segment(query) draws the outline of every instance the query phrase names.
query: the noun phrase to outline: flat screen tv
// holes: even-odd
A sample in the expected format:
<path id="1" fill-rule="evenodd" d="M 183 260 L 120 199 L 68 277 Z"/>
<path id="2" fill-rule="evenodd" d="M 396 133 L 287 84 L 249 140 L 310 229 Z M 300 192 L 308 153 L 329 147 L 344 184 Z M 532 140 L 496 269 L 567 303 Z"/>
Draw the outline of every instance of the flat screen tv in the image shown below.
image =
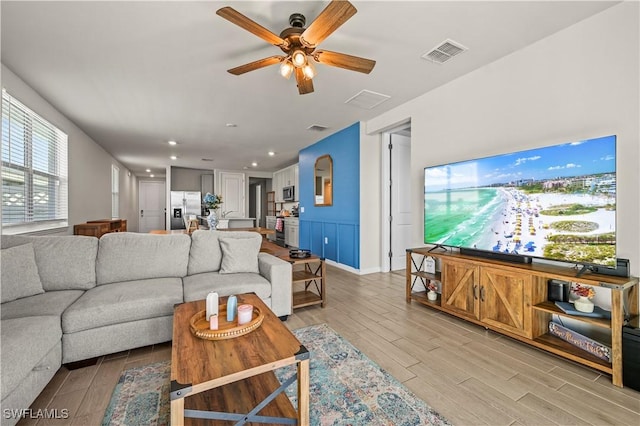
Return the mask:
<path id="1" fill-rule="evenodd" d="M 616 135 L 608 136 L 483 158 L 424 168 L 424 243 L 447 247 L 454 247 L 490 256 L 498 253 L 514 260 L 523 259 L 542 258 L 587 265 L 616 266 Z"/>

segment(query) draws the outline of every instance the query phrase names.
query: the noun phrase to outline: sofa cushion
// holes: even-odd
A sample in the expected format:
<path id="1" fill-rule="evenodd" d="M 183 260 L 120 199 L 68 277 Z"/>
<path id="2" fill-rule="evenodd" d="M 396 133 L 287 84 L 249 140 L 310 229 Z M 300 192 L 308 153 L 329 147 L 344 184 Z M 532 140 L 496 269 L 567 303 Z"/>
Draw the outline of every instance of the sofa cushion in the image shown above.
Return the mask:
<path id="1" fill-rule="evenodd" d="M 1 260 L 2 264 L 1 273 L 1 280 L 2 286 L 0 294 L 1 303 L 9 302 L 14 300 L 39 294 L 44 292 L 36 263 L 33 245 L 30 243 L 1 250 Z"/>
<path id="2" fill-rule="evenodd" d="M 96 286 L 96 272 L 95 265 L 98 249 L 98 241 L 95 237 L 83 236 L 52 236 L 48 237 L 38 237 L 34 242 L 37 263 L 45 291 L 60 290 L 87 290 Z"/>
<path id="3" fill-rule="evenodd" d="M 100 238 L 96 267 L 97 281 L 98 285 L 118 282 L 169 277 L 182 277 L 186 275 L 191 241 L 189 236 L 184 234 L 160 235 L 131 233 L 127 232 L 123 233 L 107 233 Z"/>
<path id="4" fill-rule="evenodd" d="M 76 300 L 85 292 L 81 290 L 63 290 L 61 291 L 48 291 L 41 294 L 20 299 L 3 304 L 0 313 L 2 319 L 18 318 L 32 316 L 54 316 L 61 317 L 62 313 Z"/>
<path id="5" fill-rule="evenodd" d="M 32 243 L 34 248 L 36 261 L 44 290 L 48 291 L 55 290 L 86 290 L 96 286 L 96 273 L 95 265 L 98 248 L 98 238 L 86 236 L 22 236 L 2 235 L 2 247 L 28 243 Z"/>
<path id="6" fill-rule="evenodd" d="M 53 316 L 36 316 L 2 320 L 1 325 L 2 356 L 0 369 L 2 378 L 1 383 L 1 390 L 3 397 L 13 391 L 18 385 L 34 368 L 39 366 L 39 362 L 61 341 L 62 334 L 59 317 Z M 55 369 L 59 366 L 51 366 Z"/>
<path id="7" fill-rule="evenodd" d="M 157 278 L 153 279 L 123 282 L 101 285 L 87 291 L 62 314 L 62 328 L 65 334 L 116 324 L 163 316 L 172 315 L 174 305 L 183 302 L 182 280 L 178 278 Z"/>
<path id="8" fill-rule="evenodd" d="M 261 299 L 265 300 L 271 297 L 271 283 L 260 275 L 251 273 L 226 274 L 221 274 L 217 272 L 206 273 L 193 275 L 183 278 L 184 292 L 184 302 L 205 299 L 209 292 L 214 291 L 223 296 L 253 292 L 257 294 Z"/>
<path id="9" fill-rule="evenodd" d="M 217 272 L 220 268 L 222 257 L 222 253 L 218 238 L 223 231 L 197 230 L 192 233 L 192 241 L 189 254 L 188 275 L 192 275 L 207 272 Z"/>
<path id="10" fill-rule="evenodd" d="M 222 258 L 220 274 L 243 273 L 259 273 L 258 264 L 258 254 L 260 250 L 261 243 L 261 239 L 249 238 L 219 237 L 222 254 Z"/>
<path id="11" fill-rule="evenodd" d="M 226 238 L 236 238 L 256 240 L 261 243 L 262 238 L 261 235 L 255 232 L 241 231 L 221 231 L 199 230 L 192 233 L 192 242 L 189 256 L 188 275 L 192 275 L 207 272 L 216 272 L 220 270 L 222 261 L 222 251 L 219 240 L 221 237 Z"/>

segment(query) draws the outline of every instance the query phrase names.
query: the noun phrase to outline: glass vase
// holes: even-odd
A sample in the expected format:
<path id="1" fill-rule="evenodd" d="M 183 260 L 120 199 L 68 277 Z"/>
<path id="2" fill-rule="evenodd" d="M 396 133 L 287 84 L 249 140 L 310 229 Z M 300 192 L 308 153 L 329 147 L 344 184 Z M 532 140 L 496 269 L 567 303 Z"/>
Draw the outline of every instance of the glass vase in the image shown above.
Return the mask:
<path id="1" fill-rule="evenodd" d="M 218 218 L 216 212 L 212 209 L 207 217 L 207 221 L 209 228 L 209 230 L 215 230 L 217 226 L 218 222 Z"/>

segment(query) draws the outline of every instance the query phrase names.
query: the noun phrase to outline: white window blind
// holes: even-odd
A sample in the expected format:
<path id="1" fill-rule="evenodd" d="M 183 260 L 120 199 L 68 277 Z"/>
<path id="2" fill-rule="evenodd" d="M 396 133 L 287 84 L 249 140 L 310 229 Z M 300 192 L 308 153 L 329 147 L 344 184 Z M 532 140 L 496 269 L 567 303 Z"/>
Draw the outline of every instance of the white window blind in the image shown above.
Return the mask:
<path id="1" fill-rule="evenodd" d="M 112 218 L 114 219 L 119 218 L 119 169 L 116 165 L 112 165 L 112 179 L 111 183 L 112 189 Z"/>
<path id="2" fill-rule="evenodd" d="M 67 135 L 14 98 L 3 89 L 2 96 L 2 219 L 3 233 L 18 233 L 55 228 L 68 225 L 68 139 Z"/>

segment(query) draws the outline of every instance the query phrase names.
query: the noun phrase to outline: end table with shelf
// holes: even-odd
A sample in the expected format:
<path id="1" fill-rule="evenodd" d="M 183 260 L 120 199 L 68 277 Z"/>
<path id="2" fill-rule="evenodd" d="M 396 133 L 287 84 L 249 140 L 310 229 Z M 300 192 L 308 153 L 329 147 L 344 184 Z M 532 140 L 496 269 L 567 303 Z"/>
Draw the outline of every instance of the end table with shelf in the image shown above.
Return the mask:
<path id="1" fill-rule="evenodd" d="M 283 247 L 277 245 L 265 239 L 263 239 L 260 251 L 271 254 L 291 264 L 292 266 L 292 309 L 320 304 L 324 308 L 326 304 L 326 270 L 325 259 L 312 254 L 307 258 L 293 258 L 289 256 L 289 250 Z M 303 285 L 305 289 L 296 291 L 295 286 Z"/>
<path id="2" fill-rule="evenodd" d="M 292 258 L 286 255 L 280 258 L 292 264 L 292 274 L 293 298 L 292 305 L 293 309 L 320 304 L 324 309 L 326 301 L 325 286 L 326 272 L 324 259 L 312 254 L 309 258 Z M 296 291 L 295 284 L 302 284 L 305 289 Z"/>

